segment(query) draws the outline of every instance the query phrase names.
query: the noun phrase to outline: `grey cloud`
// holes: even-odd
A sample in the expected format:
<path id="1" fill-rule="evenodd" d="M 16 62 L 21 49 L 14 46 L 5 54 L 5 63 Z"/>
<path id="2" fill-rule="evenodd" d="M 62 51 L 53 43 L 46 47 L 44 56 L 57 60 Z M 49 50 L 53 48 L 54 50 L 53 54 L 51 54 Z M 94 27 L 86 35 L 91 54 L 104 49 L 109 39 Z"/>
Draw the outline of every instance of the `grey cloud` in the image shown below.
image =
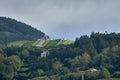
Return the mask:
<path id="1" fill-rule="evenodd" d="M 0 15 L 7 16 L 11 17 L 16 19 L 27 23 L 43 31 L 49 35 L 56 38 L 58 37 L 62 38 L 61 37 L 73 38 L 77 36 L 79 36 L 83 34 L 89 34 L 93 31 L 98 31 L 102 32 L 107 31 L 120 31 L 120 28 L 118 27 L 120 23 L 120 0 L 0 0 L 0 8 L 1 10 Z"/>

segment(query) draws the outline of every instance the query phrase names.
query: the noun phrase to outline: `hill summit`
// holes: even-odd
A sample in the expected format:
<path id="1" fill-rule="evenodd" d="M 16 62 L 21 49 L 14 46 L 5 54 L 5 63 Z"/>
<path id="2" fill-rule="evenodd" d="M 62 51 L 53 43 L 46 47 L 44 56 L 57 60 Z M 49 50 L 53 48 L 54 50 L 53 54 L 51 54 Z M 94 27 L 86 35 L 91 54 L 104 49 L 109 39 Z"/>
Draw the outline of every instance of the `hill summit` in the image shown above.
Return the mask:
<path id="1" fill-rule="evenodd" d="M 42 37 L 46 34 L 36 29 L 31 26 L 21 22 L 14 19 L 9 18 L 5 17 L 0 17 L 0 44 L 4 44 L 15 41 L 23 40 L 32 41 Z"/>

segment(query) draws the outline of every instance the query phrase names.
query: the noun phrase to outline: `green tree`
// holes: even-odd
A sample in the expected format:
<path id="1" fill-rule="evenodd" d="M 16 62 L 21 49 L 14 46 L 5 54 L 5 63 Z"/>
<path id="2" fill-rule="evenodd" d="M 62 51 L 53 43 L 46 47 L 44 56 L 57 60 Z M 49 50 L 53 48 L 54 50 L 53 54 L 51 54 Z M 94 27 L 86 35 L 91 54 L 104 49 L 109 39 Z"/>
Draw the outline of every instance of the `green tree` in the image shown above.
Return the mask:
<path id="1" fill-rule="evenodd" d="M 77 56 L 73 59 L 72 59 L 69 61 L 71 65 L 71 67 L 75 69 L 76 68 L 78 67 L 82 69 L 82 68 L 86 68 L 91 60 L 91 58 L 89 54 L 87 53 L 85 53 L 81 56 Z"/>
<path id="2" fill-rule="evenodd" d="M 100 78 L 110 78 L 110 73 L 107 68 L 104 67 L 103 66 L 99 75 Z"/>
<path id="3" fill-rule="evenodd" d="M 0 50 L 0 61 L 4 60 L 5 56 L 5 53 L 4 55 L 3 51 Z"/>
<path id="4" fill-rule="evenodd" d="M 69 62 L 71 65 L 72 70 L 75 69 L 75 68 L 80 66 L 80 64 L 81 56 L 76 56 L 74 59 L 70 59 Z"/>
<path id="5" fill-rule="evenodd" d="M 15 55 L 11 55 L 13 56 L 9 56 L 7 59 L 8 63 L 12 66 L 13 66 L 13 67 L 17 72 L 19 70 L 22 64 L 22 62 L 19 56 Z"/>
<path id="6" fill-rule="evenodd" d="M 82 53 L 87 52 L 91 55 L 89 56 L 93 56 L 92 57 L 96 55 L 97 53 L 94 47 L 91 39 L 86 35 L 85 36 L 81 36 L 81 37 L 76 39 L 74 45 L 76 47 L 80 47 L 78 48 L 82 49 Z"/>
<path id="7" fill-rule="evenodd" d="M 21 57 L 25 59 L 28 57 L 29 57 L 29 54 L 30 56 L 28 49 L 27 51 L 26 49 L 21 52 Z"/>
<path id="8" fill-rule="evenodd" d="M 53 63 L 52 66 L 53 70 L 57 71 L 58 72 L 59 72 L 63 65 L 61 62 L 57 61 Z"/>

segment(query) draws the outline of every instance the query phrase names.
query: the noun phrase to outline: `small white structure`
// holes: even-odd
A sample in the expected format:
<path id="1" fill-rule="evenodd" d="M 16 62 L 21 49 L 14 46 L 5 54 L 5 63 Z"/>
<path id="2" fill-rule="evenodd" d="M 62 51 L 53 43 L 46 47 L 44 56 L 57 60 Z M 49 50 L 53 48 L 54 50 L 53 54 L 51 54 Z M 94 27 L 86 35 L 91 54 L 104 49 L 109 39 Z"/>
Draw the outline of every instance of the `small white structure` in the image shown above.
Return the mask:
<path id="1" fill-rule="evenodd" d="M 100 71 L 94 68 L 92 68 L 87 71 L 93 72 Z"/>
<path id="2" fill-rule="evenodd" d="M 47 57 L 50 53 L 48 51 L 44 51 L 46 52 L 41 53 L 41 57 Z"/>

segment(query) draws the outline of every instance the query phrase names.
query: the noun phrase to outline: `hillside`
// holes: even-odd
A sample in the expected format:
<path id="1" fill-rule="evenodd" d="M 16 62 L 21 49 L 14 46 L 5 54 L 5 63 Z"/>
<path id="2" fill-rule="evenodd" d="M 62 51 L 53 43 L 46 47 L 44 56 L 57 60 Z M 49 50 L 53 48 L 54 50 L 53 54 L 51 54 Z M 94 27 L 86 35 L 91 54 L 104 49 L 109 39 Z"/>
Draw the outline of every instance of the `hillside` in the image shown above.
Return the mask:
<path id="1" fill-rule="evenodd" d="M 43 43 L 42 44 L 43 47 L 49 48 L 58 46 L 63 45 L 67 45 L 75 43 L 73 42 L 75 41 L 67 40 L 57 39 L 55 40 L 47 40 Z M 38 40 L 34 42 L 33 45 L 34 46 L 36 46 L 39 42 L 39 40 Z"/>
<path id="2" fill-rule="evenodd" d="M 67 40 L 58 39 L 56 40 L 48 40 L 43 43 L 43 46 L 46 47 L 53 47 L 61 45 L 68 45 L 74 43 L 73 41 Z"/>
<path id="3" fill-rule="evenodd" d="M 11 45 L 16 44 L 21 47 L 15 46 L 6 47 L 0 50 L 0 80 L 82 80 L 83 76 L 85 80 L 120 80 L 120 33 L 109 33 L 111 34 L 105 33 L 94 33 L 94 32 L 89 36 L 85 35 L 81 36 L 74 41 L 74 42 L 67 40 L 59 39 L 53 40 L 49 38 L 46 36 L 33 42 L 34 41 L 30 42 L 22 41 L 22 42 L 18 41 L 8 44 Z M 43 42 L 43 47 L 35 47 L 40 41 Z M 23 42 L 24 42 L 25 42 L 24 46 L 20 46 Z M 67 44 L 72 44 L 73 45 L 69 45 Z"/>
<path id="4" fill-rule="evenodd" d="M 23 40 L 32 41 L 37 39 L 40 38 L 45 35 L 44 33 L 36 29 L 31 26 L 24 23 L 18 21 L 14 19 L 4 17 L 0 17 L 0 44 L 6 44 L 10 42 Z"/>

